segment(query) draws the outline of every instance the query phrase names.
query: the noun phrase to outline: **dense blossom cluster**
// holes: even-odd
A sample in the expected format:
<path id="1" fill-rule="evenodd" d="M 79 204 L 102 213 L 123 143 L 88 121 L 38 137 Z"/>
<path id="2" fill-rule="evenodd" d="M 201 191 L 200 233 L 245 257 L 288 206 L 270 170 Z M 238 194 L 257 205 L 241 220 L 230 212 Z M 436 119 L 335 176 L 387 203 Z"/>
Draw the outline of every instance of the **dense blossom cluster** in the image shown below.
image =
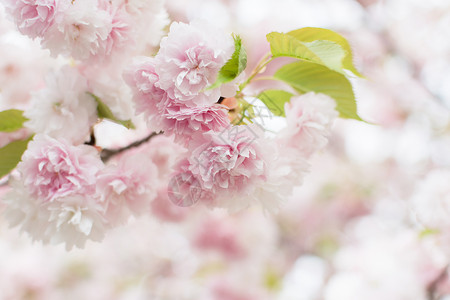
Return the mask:
<path id="1" fill-rule="evenodd" d="M 6 196 L 7 208 L 6 215 L 12 224 L 21 224 L 22 228 L 30 233 L 34 239 L 57 243 L 64 242 L 69 250 L 74 245 L 82 247 L 86 239 L 99 240 L 104 236 L 105 221 L 101 200 L 96 194 L 96 177 L 103 165 L 94 148 L 85 145 L 73 146 L 61 139 L 56 140 L 44 135 L 36 135 L 25 154 L 18 168 L 22 179 L 14 184 L 15 189 Z"/>
<path id="2" fill-rule="evenodd" d="M 7 10 L 17 25 L 20 32 L 33 38 L 39 38 L 43 46 L 49 49 L 54 56 L 61 54 L 81 60 L 96 59 L 103 59 L 134 44 L 138 38 L 145 43 L 155 44 L 155 31 L 159 30 L 164 23 L 165 12 L 161 11 L 162 1 L 152 1 L 146 4 L 138 0 L 129 1 L 87 0 L 41 0 L 37 1 L 31 0 L 3 0 Z M 149 22 L 144 15 L 150 12 L 154 17 L 153 24 L 144 24 Z M 139 35 L 143 29 L 147 31 L 146 35 Z M 154 25 L 147 28 L 142 28 L 146 25 Z"/>
<path id="3" fill-rule="evenodd" d="M 404 228 L 400 228 L 395 233 L 391 232 L 391 236 L 385 235 L 380 232 L 374 232 L 370 238 L 360 239 L 353 244 L 342 248 L 336 255 L 335 260 L 336 272 L 330 280 L 324 293 L 327 300 L 342 299 L 377 299 L 381 298 L 386 299 L 426 299 L 427 295 L 426 287 L 431 285 L 445 267 L 446 261 L 446 256 L 435 242 L 431 239 L 420 239 L 414 231 Z M 406 284 L 409 288 L 405 289 Z"/>
<path id="4" fill-rule="evenodd" d="M 160 0 L 0 0 L 0 299 L 78 299 L 320 300 L 450 300 L 450 217 L 450 135 L 449 42 L 448 1 L 392 0 L 269 0 L 165 1 L 166 13 Z M 353 61 L 368 80 L 351 79 L 352 90 L 334 80 L 349 75 L 347 68 L 339 70 L 338 57 L 343 54 L 334 43 L 290 43 L 289 30 L 312 25 L 343 31 L 353 51 Z M 248 55 L 246 71 L 219 86 L 216 81 L 234 75 L 233 65 L 224 75 L 221 71 L 233 51 L 233 39 L 213 26 L 237 30 Z M 327 151 L 315 155 L 327 142 L 331 125 L 339 110 L 341 116 L 349 117 L 352 94 L 358 97 L 358 115 L 369 122 L 338 120 Z M 276 58 L 269 44 L 284 51 L 303 49 L 290 55 L 310 54 L 307 60 L 296 60 L 302 72 L 292 69 L 282 82 L 283 68 L 295 60 Z M 321 40 L 334 32 L 317 28 L 301 29 L 296 33 L 312 33 L 303 37 Z M 262 37 L 270 31 L 287 32 L 280 43 L 269 43 Z M 327 79 L 310 73 L 301 77 L 306 68 L 325 71 L 328 63 L 334 70 Z M 317 51 L 325 64 L 315 69 L 310 61 L 321 62 L 302 45 Z M 329 93 L 337 100 L 335 109 L 333 100 L 317 92 Z M 168 16 L 186 23 L 169 24 Z M 30 243 L 29 236 L 34 240 L 57 246 Z M 28 234 L 21 236 L 10 225 Z M 261 213 L 260 208 L 278 213 Z"/>
<path id="5" fill-rule="evenodd" d="M 56 55 L 72 59 L 71 65 L 66 64 L 47 77 L 45 88 L 32 93 L 31 102 L 23 115 L 28 119 L 24 124 L 35 135 L 24 154 L 11 184 L 14 188 L 6 197 L 6 214 L 12 225 L 18 225 L 35 239 L 53 243 L 65 243 L 67 248 L 83 247 L 87 239 L 101 240 L 105 230 L 126 222 L 131 217 L 152 212 L 163 220 L 176 220 L 184 216 L 174 205 L 189 206 L 199 202 L 209 207 L 220 207 L 236 212 L 257 203 L 272 212 L 291 194 L 293 187 L 301 184 L 311 155 L 325 146 L 332 122 L 337 116 L 335 101 L 328 96 L 312 93 L 294 97 L 285 106 L 287 125 L 276 138 L 268 138 L 260 124 L 236 124 L 229 102 L 222 99 L 236 96 L 242 76 L 213 87 L 222 68 L 232 56 L 236 46 L 231 36 L 205 22 L 172 23 L 168 35 L 162 38 L 156 57 L 137 56 L 127 65 L 127 57 L 141 53 L 139 48 L 152 43 L 151 39 L 140 41 L 134 40 L 140 29 L 143 12 L 151 9 L 143 1 L 40 1 L 5 1 L 7 10 L 16 23 L 21 33 L 40 40 L 41 45 Z M 144 146 L 111 158 L 100 155 L 102 150 L 96 143 L 93 128 L 104 115 L 99 106 L 105 104 L 111 108 L 112 114 L 146 124 L 145 132 L 161 132 L 173 138 L 168 147 L 184 149 L 158 153 Z M 156 21 L 165 11 L 152 11 Z"/>
<path id="6" fill-rule="evenodd" d="M 233 210 L 239 210 L 259 201 L 267 209 L 275 209 L 283 198 L 290 194 L 289 189 L 300 183 L 307 166 L 305 161 L 311 154 L 324 147 L 332 121 L 337 117 L 334 100 L 327 96 L 311 93 L 295 98 L 286 108 L 288 125 L 275 141 L 266 138 L 262 129 L 257 125 L 232 125 L 227 114 L 228 107 L 218 103 L 220 97 L 226 97 L 230 90 L 237 90 L 236 83 L 227 84 L 226 88 L 208 88 L 216 79 L 218 72 L 232 53 L 232 39 L 210 26 L 204 31 L 205 24 L 195 22 L 191 24 L 173 23 L 168 36 L 163 38 L 159 52 L 155 57 L 143 57 L 135 61 L 125 74 L 125 79 L 134 91 L 134 99 L 138 113 L 143 113 L 148 121 L 148 126 L 152 129 L 158 128 L 168 134 L 173 134 L 176 140 L 185 145 L 188 150 L 186 157 L 179 163 L 177 178 L 169 187 L 172 197 L 190 204 L 200 201 L 212 207 L 223 207 Z M 288 181 L 289 176 L 295 178 L 296 184 L 287 184 L 281 189 L 282 183 Z M 288 151 L 287 158 L 273 154 Z M 280 188 L 267 188 L 272 184 L 278 184 Z M 192 188 L 180 190 L 180 185 Z"/>

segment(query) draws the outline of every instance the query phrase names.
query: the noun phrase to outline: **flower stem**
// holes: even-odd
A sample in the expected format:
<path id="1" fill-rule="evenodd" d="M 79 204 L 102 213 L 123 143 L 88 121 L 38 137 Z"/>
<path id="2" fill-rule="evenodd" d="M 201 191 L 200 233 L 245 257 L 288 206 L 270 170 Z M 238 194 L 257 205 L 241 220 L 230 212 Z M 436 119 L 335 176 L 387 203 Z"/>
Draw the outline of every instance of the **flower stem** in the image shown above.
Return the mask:
<path id="1" fill-rule="evenodd" d="M 245 82 L 244 82 L 239 86 L 239 90 L 238 93 L 241 93 L 244 88 L 254 79 L 254 77 L 258 75 L 267 65 L 269 63 L 275 58 L 271 57 L 271 53 L 270 52 L 265 55 L 253 70 Z"/>

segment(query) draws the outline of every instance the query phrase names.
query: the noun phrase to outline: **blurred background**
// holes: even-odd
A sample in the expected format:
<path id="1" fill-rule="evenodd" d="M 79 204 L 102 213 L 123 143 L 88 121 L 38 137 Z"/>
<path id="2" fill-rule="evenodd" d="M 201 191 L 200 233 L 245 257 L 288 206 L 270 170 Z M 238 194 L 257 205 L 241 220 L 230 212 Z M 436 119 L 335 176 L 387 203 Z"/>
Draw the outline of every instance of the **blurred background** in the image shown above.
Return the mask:
<path id="1" fill-rule="evenodd" d="M 232 215 L 220 210 L 210 211 L 202 207 L 180 208 L 154 208 L 154 215 L 136 220 L 109 232 L 102 243 L 88 242 L 86 248 L 66 252 L 63 246 L 43 246 L 7 226 L 0 216 L 0 299 L 59 299 L 256 300 L 266 299 L 289 300 L 369 300 L 373 299 L 414 300 L 450 299 L 450 281 L 446 280 L 450 253 L 450 2 L 446 0 L 277 0 L 165 0 L 171 20 L 187 22 L 200 17 L 241 35 L 248 53 L 249 71 L 269 49 L 265 34 L 274 31 L 284 32 L 303 27 L 323 27 L 339 32 L 347 38 L 352 46 L 357 67 L 366 78 L 353 80 L 360 115 L 367 123 L 341 119 L 336 122 L 328 147 L 311 162 L 311 172 L 278 214 L 270 215 L 254 208 Z M 52 59 L 37 43 L 19 35 L 1 10 L 0 27 L 0 109 L 25 107 L 32 91 L 41 88 Z M 156 139 L 150 143 L 160 146 L 164 141 Z"/>

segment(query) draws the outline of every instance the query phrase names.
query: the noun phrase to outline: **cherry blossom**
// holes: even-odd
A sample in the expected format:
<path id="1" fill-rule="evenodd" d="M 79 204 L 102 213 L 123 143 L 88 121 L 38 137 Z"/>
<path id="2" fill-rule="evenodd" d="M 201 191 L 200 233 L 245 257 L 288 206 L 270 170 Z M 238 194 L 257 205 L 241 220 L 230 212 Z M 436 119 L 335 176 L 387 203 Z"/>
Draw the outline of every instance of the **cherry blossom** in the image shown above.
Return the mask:
<path id="1" fill-rule="evenodd" d="M 5 197 L 8 204 L 7 211 L 11 225 L 20 225 L 22 230 L 27 231 L 36 240 L 54 243 L 66 243 L 66 247 L 70 250 L 73 246 L 82 247 L 87 239 L 99 240 L 103 237 L 106 221 L 103 216 L 105 207 L 95 197 L 96 175 L 104 167 L 95 148 L 85 145 L 73 146 L 64 140 L 56 140 L 44 135 L 37 135 L 28 147 L 18 168 L 21 176 L 14 184 L 16 188 Z"/>
<path id="2" fill-rule="evenodd" d="M 308 93 L 300 96 L 294 97 L 285 105 L 287 123 L 287 127 L 279 133 L 279 138 L 285 140 L 288 146 L 295 148 L 307 157 L 316 151 L 321 149 L 326 145 L 331 125 L 338 114 L 335 110 L 336 103 L 333 99 L 323 94 Z"/>
<path id="3" fill-rule="evenodd" d="M 215 82 L 219 70 L 231 56 L 233 49 L 233 42 L 231 38 L 213 27 L 200 22 L 195 22 L 188 24 L 174 22 L 171 26 L 168 36 L 162 39 L 159 52 L 156 58 L 156 70 L 160 77 L 159 81 L 162 88 L 168 93 L 169 97 L 175 99 L 188 106 L 211 104 L 215 103 L 220 97 L 220 89 L 216 89 L 208 90 L 207 87 Z"/>
<path id="4" fill-rule="evenodd" d="M 103 55 L 107 51 L 108 39 L 113 27 L 113 20 L 111 15 L 107 12 L 98 8 L 95 1 L 83 0 L 78 0 L 72 2 L 66 3 L 61 13 L 56 16 L 55 23 L 47 32 L 42 42 L 45 47 L 50 49 L 53 55 L 63 54 L 74 57 L 76 59 L 85 60 L 97 55 Z"/>
<path id="5" fill-rule="evenodd" d="M 25 123 L 29 129 L 37 133 L 44 133 L 56 138 L 63 137 L 75 143 L 83 142 L 89 134 L 90 127 L 97 121 L 97 113 L 96 109 L 97 105 L 93 97 L 88 94 L 88 84 L 86 79 L 80 74 L 76 68 L 66 66 L 54 74 L 50 74 L 47 78 L 47 86 L 33 94 L 31 101 L 31 107 L 25 112 L 25 116 L 30 119 Z"/>
<path id="6" fill-rule="evenodd" d="M 111 223 L 125 223 L 130 215 L 138 216 L 147 213 L 150 209 L 150 204 L 156 196 L 156 188 L 158 185 L 157 179 L 158 173 L 157 168 L 146 156 L 137 154 L 129 157 L 122 157 L 117 165 L 110 165 L 98 173 L 96 186 L 97 190 L 97 195 L 106 206 L 106 216 Z"/>
<path id="7" fill-rule="evenodd" d="M 6 4 L 6 8 L 15 21 L 20 32 L 31 37 L 31 38 L 42 37 L 49 29 L 53 24 L 55 20 L 55 17 L 58 13 L 58 0 L 5 0 L 3 2 Z"/>

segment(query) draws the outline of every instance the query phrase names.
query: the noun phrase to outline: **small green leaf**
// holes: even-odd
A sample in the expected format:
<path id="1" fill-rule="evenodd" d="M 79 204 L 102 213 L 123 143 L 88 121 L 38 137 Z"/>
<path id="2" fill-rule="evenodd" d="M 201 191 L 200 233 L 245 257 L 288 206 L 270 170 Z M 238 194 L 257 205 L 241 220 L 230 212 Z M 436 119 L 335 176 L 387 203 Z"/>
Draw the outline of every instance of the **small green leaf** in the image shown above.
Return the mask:
<path id="1" fill-rule="evenodd" d="M 0 131 L 3 132 L 12 132 L 22 128 L 23 127 L 23 123 L 28 119 L 23 116 L 23 111 L 14 109 L 10 109 L 10 110 L 1 111 L 0 114 Z"/>
<path id="2" fill-rule="evenodd" d="M 285 113 L 284 108 L 285 103 L 289 102 L 293 94 L 283 90 L 265 90 L 256 97 L 261 100 L 269 109 L 275 116 L 280 116 L 285 117 Z"/>
<path id="3" fill-rule="evenodd" d="M 325 40 L 333 42 L 341 46 L 346 53 L 346 54 L 343 60 L 343 68 L 352 71 L 356 76 L 363 77 L 356 69 L 353 63 L 353 58 L 351 48 L 348 42 L 344 37 L 337 33 L 331 30 L 319 28 L 310 27 L 306 27 L 300 29 L 289 32 L 287 34 L 294 37 L 299 40 L 303 42 L 312 42 L 318 40 Z"/>
<path id="4" fill-rule="evenodd" d="M 276 271 L 272 269 L 268 269 L 265 273 L 264 280 L 264 284 L 267 289 L 273 291 L 279 291 L 282 287 L 282 281 L 281 277 Z"/>
<path id="5" fill-rule="evenodd" d="M 135 127 L 131 120 L 120 120 L 116 118 L 110 109 L 100 98 L 95 95 L 91 93 L 89 93 L 95 100 L 97 103 L 97 109 L 98 117 L 110 120 L 118 124 L 122 125 L 128 129 L 135 129 Z"/>
<path id="6" fill-rule="evenodd" d="M 216 81 L 207 89 L 213 89 L 218 87 L 223 84 L 231 81 L 235 79 L 239 74 L 243 72 L 246 67 L 247 61 L 247 56 L 246 51 L 242 44 L 242 39 L 237 35 L 233 36 L 235 45 L 235 50 L 231 57 L 219 71 Z"/>
<path id="7" fill-rule="evenodd" d="M 283 81 L 289 84 L 296 90 L 302 93 L 311 91 L 325 94 L 335 99 L 337 104 L 336 108 L 341 117 L 362 120 L 357 114 L 357 108 L 354 93 L 351 84 L 347 78 L 342 74 L 331 70 L 326 67 L 314 63 L 303 61 L 293 62 L 280 68 L 274 75 L 275 78 Z"/>
<path id="8" fill-rule="evenodd" d="M 6 175 L 12 171 L 17 165 L 20 161 L 23 154 L 27 148 L 28 142 L 34 137 L 32 136 L 27 139 L 23 140 L 14 141 L 1 148 L 0 149 L 0 178 Z"/>
<path id="9" fill-rule="evenodd" d="M 427 228 L 423 230 L 419 233 L 419 238 L 422 238 L 427 237 L 433 235 L 439 234 L 440 232 L 440 231 L 436 229 Z"/>

